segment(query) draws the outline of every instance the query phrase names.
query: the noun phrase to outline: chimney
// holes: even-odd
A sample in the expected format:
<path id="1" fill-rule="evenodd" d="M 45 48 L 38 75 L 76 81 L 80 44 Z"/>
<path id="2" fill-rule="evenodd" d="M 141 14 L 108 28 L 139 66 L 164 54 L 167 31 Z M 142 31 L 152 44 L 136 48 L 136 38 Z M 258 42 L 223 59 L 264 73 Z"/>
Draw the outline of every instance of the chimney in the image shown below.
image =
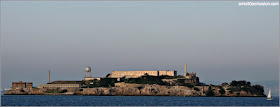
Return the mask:
<path id="1" fill-rule="evenodd" d="M 50 83 L 50 69 L 48 72 L 48 83 Z"/>
<path id="2" fill-rule="evenodd" d="M 187 64 L 185 64 L 184 71 L 184 76 L 187 76 Z"/>

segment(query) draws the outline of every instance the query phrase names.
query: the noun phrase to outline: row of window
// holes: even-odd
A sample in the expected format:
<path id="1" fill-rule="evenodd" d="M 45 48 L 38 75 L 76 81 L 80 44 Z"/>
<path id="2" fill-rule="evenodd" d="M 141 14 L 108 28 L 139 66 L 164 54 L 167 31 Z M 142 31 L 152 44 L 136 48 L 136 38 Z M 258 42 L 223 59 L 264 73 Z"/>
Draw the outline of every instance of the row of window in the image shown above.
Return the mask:
<path id="1" fill-rule="evenodd" d="M 47 86 L 53 86 L 57 87 L 62 86 L 80 86 L 77 84 L 50 84 Z"/>
<path id="2" fill-rule="evenodd" d="M 61 88 L 59 87 L 42 87 L 45 88 Z M 80 88 L 78 87 L 61 87 L 64 88 Z"/>
<path id="3" fill-rule="evenodd" d="M 142 73 L 144 72 L 141 72 L 137 73 L 127 73 L 115 74 L 118 75 L 133 75 L 137 74 L 144 75 L 146 73 L 151 75 L 155 74 L 156 75 L 158 73 L 148 73 L 146 72 Z"/>

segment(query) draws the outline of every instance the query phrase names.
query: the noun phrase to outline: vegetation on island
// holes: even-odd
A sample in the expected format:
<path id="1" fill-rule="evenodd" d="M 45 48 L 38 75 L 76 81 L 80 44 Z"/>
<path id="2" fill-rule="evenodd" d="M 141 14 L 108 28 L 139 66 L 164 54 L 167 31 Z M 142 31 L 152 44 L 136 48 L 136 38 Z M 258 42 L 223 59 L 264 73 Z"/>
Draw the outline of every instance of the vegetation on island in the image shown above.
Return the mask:
<path id="1" fill-rule="evenodd" d="M 102 78 L 98 81 L 97 79 L 85 81 L 61 81 L 66 84 L 69 83 L 80 83 L 82 88 L 71 88 L 67 89 L 63 88 L 47 88 L 39 89 L 35 88 L 31 90 L 27 89 L 15 89 L 11 90 L 6 93 L 7 95 L 11 95 L 15 94 L 20 95 L 20 94 L 25 95 L 81 95 L 131 95 L 136 96 L 140 95 L 163 96 L 161 95 L 180 96 L 207 96 L 211 97 L 222 96 L 229 96 L 233 97 L 240 96 L 248 96 L 246 97 L 255 96 L 261 97 L 265 96 L 263 86 L 257 84 L 253 85 L 249 82 L 244 80 L 238 81 L 234 80 L 229 83 L 223 83 L 220 85 L 216 85 L 197 83 L 198 82 L 191 79 L 198 80 L 194 78 L 183 78 L 180 76 L 173 77 L 167 76 L 152 76 L 146 75 L 138 78 L 120 78 L 122 79 L 114 78 Z M 60 81 L 56 81 L 52 84 L 58 83 L 57 84 L 61 83 Z"/>
<path id="2" fill-rule="evenodd" d="M 254 85 L 251 85 L 251 83 L 247 81 L 243 80 L 239 81 L 234 80 L 228 85 L 231 86 L 231 87 L 226 90 L 228 90 L 231 92 L 229 93 L 238 92 L 242 90 L 248 92 L 246 93 L 250 92 L 252 94 L 263 95 L 264 91 L 264 87 L 263 86 L 258 84 Z"/>
<path id="3" fill-rule="evenodd" d="M 114 83 L 121 82 L 135 84 L 154 84 L 166 86 L 185 86 L 192 89 L 193 90 L 198 91 L 202 91 L 196 86 L 201 86 L 200 83 L 194 83 L 196 84 L 190 83 L 186 83 L 186 82 L 183 76 L 173 76 L 175 77 L 169 76 L 155 76 L 145 75 L 138 78 L 122 78 L 118 81 L 117 78 L 102 78 L 99 80 L 81 81 L 81 84 L 82 88 L 87 88 L 106 87 L 114 87 Z M 230 94 L 235 94 L 239 96 L 241 91 L 245 91 L 245 92 L 257 95 L 264 95 L 264 87 L 260 85 L 256 84 L 257 85 L 253 85 L 248 81 L 242 80 L 238 81 L 234 80 L 229 84 L 225 82 L 220 85 L 203 85 L 205 86 L 209 86 L 209 88 L 207 91 L 203 91 L 203 94 L 204 92 L 206 96 L 225 96 L 226 92 Z M 175 84 L 171 84 L 167 82 L 163 81 L 163 79 L 176 79 L 176 83 Z"/>
<path id="4" fill-rule="evenodd" d="M 90 88 L 99 87 L 114 87 L 114 83 L 121 82 L 135 84 L 141 84 L 145 85 L 148 84 L 155 84 L 163 86 L 184 86 L 189 88 L 192 90 L 196 91 L 200 91 L 206 96 L 212 97 L 215 96 L 243 96 L 244 94 L 244 90 L 247 94 L 265 96 L 264 93 L 264 87 L 260 85 L 256 84 L 257 85 L 252 85 L 251 82 L 243 80 L 238 81 L 234 80 L 229 83 L 224 82 L 220 85 L 215 85 L 209 84 L 209 85 L 202 83 L 190 83 L 186 82 L 186 78 L 183 77 L 185 76 L 173 76 L 175 77 L 169 76 L 155 76 L 145 75 L 138 78 L 120 78 L 122 79 L 118 80 L 115 78 L 103 78 L 100 80 L 82 81 L 83 87 L 81 88 L 86 88 L 86 87 Z M 137 88 L 140 90 L 145 87 L 141 86 Z M 170 81 L 173 81 L 174 79 L 175 84 L 171 84 Z M 203 88 L 198 86 L 205 86 L 203 87 L 207 89 L 200 90 Z M 170 82 L 163 81 L 164 79 L 169 81 Z M 240 93 L 243 91 L 243 94 Z"/>
<path id="5" fill-rule="evenodd" d="M 223 87 L 221 86 L 219 86 L 219 92 L 222 97 L 225 93 L 225 91 Z"/>
<path id="6" fill-rule="evenodd" d="M 195 84 L 185 83 L 184 78 L 183 76 L 169 76 L 165 75 L 161 76 L 155 76 L 145 75 L 138 78 L 122 78 L 118 81 L 117 82 L 117 78 L 101 78 L 100 80 L 96 80 L 82 81 L 81 84 L 82 88 L 86 88 L 103 87 L 114 87 L 114 83 L 121 82 L 135 84 L 155 84 L 167 86 L 175 86 L 175 84 L 171 84 L 167 82 L 163 81 L 163 79 L 177 79 L 176 85 L 179 86 L 185 86 L 191 88 L 196 87 L 194 86 L 198 86 L 201 84 Z M 195 90 L 200 90 L 198 89 L 197 89 Z M 181 78 L 183 79 L 180 79 Z"/>
<path id="7" fill-rule="evenodd" d="M 115 78 L 102 78 L 99 80 L 95 79 L 95 80 L 86 81 L 82 81 L 81 83 L 81 87 L 84 88 L 88 88 L 103 87 L 114 87 L 114 83 L 118 82 L 117 81 L 117 79 Z"/>
<path id="8" fill-rule="evenodd" d="M 63 93 L 67 92 L 67 89 L 62 89 L 57 88 L 53 89 L 48 89 L 47 88 L 46 93 Z"/>

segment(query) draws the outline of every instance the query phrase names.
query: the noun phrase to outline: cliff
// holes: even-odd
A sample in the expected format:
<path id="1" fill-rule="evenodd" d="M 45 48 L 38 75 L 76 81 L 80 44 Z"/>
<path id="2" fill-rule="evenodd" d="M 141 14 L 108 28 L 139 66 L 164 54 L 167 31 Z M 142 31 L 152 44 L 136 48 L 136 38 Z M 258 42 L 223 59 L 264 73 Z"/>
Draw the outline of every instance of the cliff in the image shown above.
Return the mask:
<path id="1" fill-rule="evenodd" d="M 152 84 L 154 85 L 140 84 L 134 84 L 126 83 L 120 82 L 122 83 L 115 83 L 115 87 L 103 87 L 89 88 L 67 89 L 40 89 L 36 88 L 28 89 L 27 88 L 23 89 L 12 89 L 5 93 L 5 95 L 94 95 L 115 96 L 218 96 L 235 97 L 239 97 L 246 96 L 250 97 L 254 96 L 263 97 L 266 95 L 260 94 L 252 94 L 251 92 L 242 90 L 238 91 L 227 90 L 229 89 L 233 89 L 235 87 L 225 86 L 196 86 L 192 87 L 182 86 L 168 86 L 160 85 Z"/>

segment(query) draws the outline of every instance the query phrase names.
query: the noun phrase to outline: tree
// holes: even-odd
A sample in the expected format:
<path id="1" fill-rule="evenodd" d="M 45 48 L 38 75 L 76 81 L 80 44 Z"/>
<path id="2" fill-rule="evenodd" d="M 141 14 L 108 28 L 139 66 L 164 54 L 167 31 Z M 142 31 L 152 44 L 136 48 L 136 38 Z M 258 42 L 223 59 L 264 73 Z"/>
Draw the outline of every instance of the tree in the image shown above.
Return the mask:
<path id="1" fill-rule="evenodd" d="M 238 85 L 237 81 L 233 80 L 230 84 L 232 86 L 237 86 Z"/>
<path id="2" fill-rule="evenodd" d="M 110 73 L 106 75 L 106 78 L 108 78 L 111 74 Z"/>
<path id="3" fill-rule="evenodd" d="M 147 73 L 145 73 L 144 76 L 149 76 L 149 74 Z"/>
<path id="4" fill-rule="evenodd" d="M 240 80 L 240 81 L 233 80 L 230 84 L 230 86 L 251 86 L 251 83 L 244 80 Z"/>
<path id="5" fill-rule="evenodd" d="M 240 93 L 235 94 L 238 96 L 240 96 Z"/>
<path id="6" fill-rule="evenodd" d="M 222 97 L 223 94 L 225 94 L 225 90 L 221 87 L 219 91 Z"/>
<path id="7" fill-rule="evenodd" d="M 251 82 L 247 82 L 247 85 L 250 86 L 251 86 Z"/>
<path id="8" fill-rule="evenodd" d="M 225 82 L 220 85 L 224 86 L 226 86 L 230 85 L 226 82 Z"/>
<path id="9" fill-rule="evenodd" d="M 211 87 L 211 85 L 206 93 L 206 96 L 214 96 L 214 92 L 212 91 Z"/>
<path id="10" fill-rule="evenodd" d="M 263 92 L 264 94 L 264 87 L 261 85 L 255 84 L 257 85 L 253 85 L 250 89 L 249 91 L 253 94 L 264 95 Z"/>

